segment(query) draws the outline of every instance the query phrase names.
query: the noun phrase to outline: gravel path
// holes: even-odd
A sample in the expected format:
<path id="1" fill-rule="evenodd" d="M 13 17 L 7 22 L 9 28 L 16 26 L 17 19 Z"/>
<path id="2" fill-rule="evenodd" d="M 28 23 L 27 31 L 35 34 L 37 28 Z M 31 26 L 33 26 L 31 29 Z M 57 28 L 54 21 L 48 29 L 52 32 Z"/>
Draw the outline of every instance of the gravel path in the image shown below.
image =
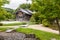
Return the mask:
<path id="1" fill-rule="evenodd" d="M 29 26 L 28 27 L 28 28 L 37 29 L 35 30 L 40 30 L 53 33 L 58 34 L 59 34 L 59 31 L 54 30 L 43 26 L 44 25 L 31 25 Z"/>

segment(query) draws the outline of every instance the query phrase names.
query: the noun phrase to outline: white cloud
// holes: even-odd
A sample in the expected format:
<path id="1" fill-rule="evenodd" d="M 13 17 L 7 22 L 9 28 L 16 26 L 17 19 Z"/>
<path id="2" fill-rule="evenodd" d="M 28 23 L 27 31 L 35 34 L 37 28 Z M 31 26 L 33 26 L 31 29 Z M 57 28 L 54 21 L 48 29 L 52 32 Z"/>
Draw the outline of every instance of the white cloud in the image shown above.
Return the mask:
<path id="1" fill-rule="evenodd" d="M 10 0 L 10 4 L 5 4 L 4 8 L 5 7 L 15 9 L 20 5 L 18 4 L 26 3 L 28 1 L 24 0 Z M 29 0 L 28 3 L 31 3 L 31 0 Z"/>

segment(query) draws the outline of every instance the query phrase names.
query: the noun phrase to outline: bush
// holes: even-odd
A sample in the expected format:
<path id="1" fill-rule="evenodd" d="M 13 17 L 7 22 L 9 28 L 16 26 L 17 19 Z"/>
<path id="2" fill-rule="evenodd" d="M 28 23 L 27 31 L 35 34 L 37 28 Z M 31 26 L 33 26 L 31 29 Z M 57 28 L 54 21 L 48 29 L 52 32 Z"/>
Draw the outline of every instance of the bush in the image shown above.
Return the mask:
<path id="1" fill-rule="evenodd" d="M 48 19 L 44 19 L 43 21 L 42 19 L 42 24 L 47 27 L 51 24 L 46 20 Z"/>
<path id="2" fill-rule="evenodd" d="M 22 22 L 21 25 L 23 25 L 28 24 L 26 22 Z"/>
<path id="3" fill-rule="evenodd" d="M 32 22 L 36 22 L 36 21 L 33 16 L 32 16 L 30 20 Z"/>
<path id="4" fill-rule="evenodd" d="M 33 14 L 30 20 L 30 22 L 34 23 L 35 24 L 39 24 L 40 22 L 39 14 L 35 13 L 36 14 Z"/>
<path id="5" fill-rule="evenodd" d="M 2 22 L 1 24 L 0 22 L 0 26 L 3 26 Z"/>
<path id="6" fill-rule="evenodd" d="M 0 32 L 6 31 L 7 28 L 0 28 Z"/>

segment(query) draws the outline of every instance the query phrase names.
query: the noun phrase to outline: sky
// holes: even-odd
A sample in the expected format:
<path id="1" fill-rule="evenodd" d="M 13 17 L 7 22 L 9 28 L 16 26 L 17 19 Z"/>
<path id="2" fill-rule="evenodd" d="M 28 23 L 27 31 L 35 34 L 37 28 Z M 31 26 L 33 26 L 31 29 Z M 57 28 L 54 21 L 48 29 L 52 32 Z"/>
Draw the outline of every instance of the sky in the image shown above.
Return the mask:
<path id="1" fill-rule="evenodd" d="M 5 4 L 4 8 L 5 7 L 13 9 L 16 9 L 20 4 L 27 3 L 31 3 L 31 0 L 28 1 L 28 2 L 25 0 L 8 0 L 11 2 L 9 4 Z"/>

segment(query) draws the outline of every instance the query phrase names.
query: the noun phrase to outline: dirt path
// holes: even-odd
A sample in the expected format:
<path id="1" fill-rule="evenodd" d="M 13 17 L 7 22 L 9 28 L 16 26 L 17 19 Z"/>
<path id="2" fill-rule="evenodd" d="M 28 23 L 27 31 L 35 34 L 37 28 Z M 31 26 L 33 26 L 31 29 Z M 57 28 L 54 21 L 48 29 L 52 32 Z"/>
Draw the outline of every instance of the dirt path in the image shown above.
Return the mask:
<path id="1" fill-rule="evenodd" d="M 53 33 L 58 34 L 59 34 L 59 31 L 54 30 L 46 27 L 44 27 L 41 25 L 32 25 L 28 26 L 28 28 L 37 29 L 35 30 L 40 30 Z"/>

